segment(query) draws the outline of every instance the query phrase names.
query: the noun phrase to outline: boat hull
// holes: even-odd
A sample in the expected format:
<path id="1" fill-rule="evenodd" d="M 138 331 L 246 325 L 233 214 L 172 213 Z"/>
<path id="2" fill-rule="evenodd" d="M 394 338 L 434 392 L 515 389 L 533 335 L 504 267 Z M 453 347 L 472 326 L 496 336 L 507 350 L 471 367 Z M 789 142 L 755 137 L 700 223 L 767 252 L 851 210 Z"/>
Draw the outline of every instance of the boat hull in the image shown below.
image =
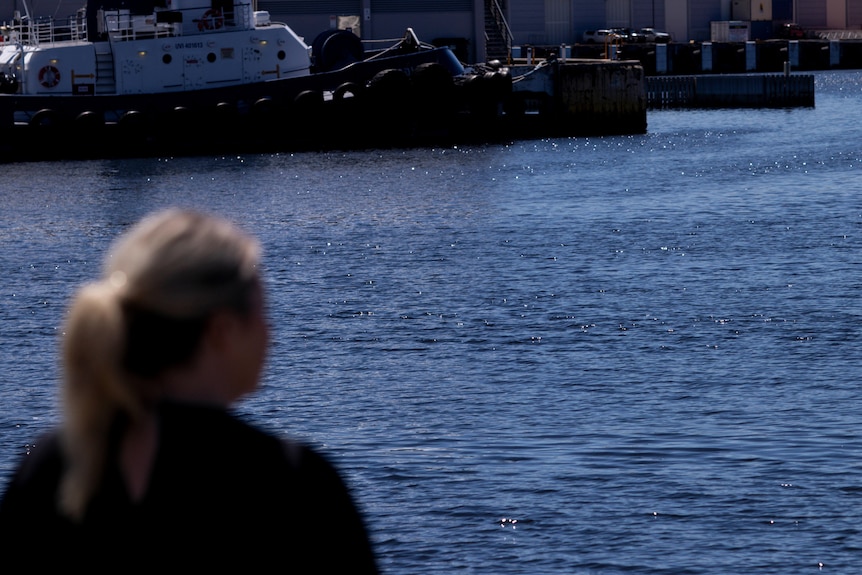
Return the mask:
<path id="1" fill-rule="evenodd" d="M 440 48 L 353 63 L 339 70 L 264 82 L 171 93 L 116 95 L 47 96 L 0 95 L 0 133 L 6 134 L 2 158 L 14 161 L 45 158 L 204 153 L 249 150 L 279 150 L 418 145 L 450 141 L 480 134 L 484 137 L 492 136 L 494 123 L 512 86 L 508 70 L 483 67 L 466 72 L 448 48 Z"/>

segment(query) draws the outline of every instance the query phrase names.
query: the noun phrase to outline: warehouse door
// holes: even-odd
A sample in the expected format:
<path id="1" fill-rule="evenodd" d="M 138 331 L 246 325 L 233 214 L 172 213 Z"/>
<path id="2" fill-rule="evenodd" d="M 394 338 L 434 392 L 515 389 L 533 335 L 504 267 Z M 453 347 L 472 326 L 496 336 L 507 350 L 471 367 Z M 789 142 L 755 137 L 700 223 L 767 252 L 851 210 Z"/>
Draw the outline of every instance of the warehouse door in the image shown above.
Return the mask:
<path id="1" fill-rule="evenodd" d="M 571 0 L 545 0 L 545 24 L 546 42 L 551 45 L 568 44 L 573 43 L 571 17 Z"/>
<path id="2" fill-rule="evenodd" d="M 631 21 L 631 0 L 606 0 L 606 20 L 608 28 L 627 28 L 632 26 Z"/>

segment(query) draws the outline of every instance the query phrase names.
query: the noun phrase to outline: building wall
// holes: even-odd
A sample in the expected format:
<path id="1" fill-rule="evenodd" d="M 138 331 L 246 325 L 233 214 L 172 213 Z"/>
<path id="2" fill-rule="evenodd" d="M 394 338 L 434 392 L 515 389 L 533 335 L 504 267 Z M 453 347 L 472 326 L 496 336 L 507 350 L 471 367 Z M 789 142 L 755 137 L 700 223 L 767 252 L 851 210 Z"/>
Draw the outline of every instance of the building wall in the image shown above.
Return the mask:
<path id="1" fill-rule="evenodd" d="M 733 1 L 760 16 L 761 3 L 771 19 L 793 20 L 793 3 L 797 4 L 797 20 L 805 27 L 826 27 L 828 2 L 830 15 L 843 14 L 843 6 L 848 3 L 860 6 L 856 19 L 862 23 L 862 0 L 497 0 L 504 6 L 515 44 L 548 45 L 579 42 L 584 30 L 611 27 L 653 27 L 671 33 L 677 42 L 710 40 L 712 21 L 732 19 Z M 371 5 L 371 20 L 363 23 L 363 38 L 387 38 L 401 35 L 407 21 L 423 40 L 431 41 L 439 37 L 464 37 L 470 39 L 470 56 L 483 52 L 480 48 L 483 0 L 259 0 L 261 9 L 269 10 L 275 20 L 284 13 L 284 20 L 309 41 L 329 25 L 329 17 L 321 12 L 353 3 Z M 297 7 L 302 7 L 310 14 L 295 14 L 289 19 L 285 16 Z M 560 18 L 570 18 L 568 27 Z"/>
<path id="2" fill-rule="evenodd" d="M 689 40 L 689 11 L 688 0 L 666 0 L 667 15 L 665 21 L 665 31 L 670 34 L 674 41 L 685 42 Z"/>
<path id="3" fill-rule="evenodd" d="M 841 29 L 845 28 L 847 23 L 846 18 L 846 4 L 845 0 L 827 0 L 827 28 L 834 29 Z"/>
<path id="4" fill-rule="evenodd" d="M 573 24 L 571 8 L 571 0 L 544 0 L 545 26 L 545 32 L 546 42 L 552 45 L 567 44 L 571 44 L 573 40 L 573 32 L 572 28 Z"/>
<path id="5" fill-rule="evenodd" d="M 412 28 L 421 41 L 430 43 L 439 38 L 459 38 L 472 39 L 474 32 L 474 21 L 472 13 L 451 12 L 428 13 L 420 15 L 413 13 L 406 12 L 376 13 L 372 12 L 371 20 L 372 34 L 373 39 L 381 39 L 398 38 L 403 36 L 407 27 Z M 474 50 L 476 48 L 471 41 L 471 45 Z"/>
<path id="6" fill-rule="evenodd" d="M 707 41 L 711 39 L 711 22 L 731 19 L 727 10 L 722 10 L 721 3 L 711 0 L 689 0 L 690 5 L 688 37 L 684 40 L 703 41 Z"/>
<path id="7" fill-rule="evenodd" d="M 772 0 L 773 7 L 773 17 L 776 22 L 792 22 L 794 18 L 793 13 L 793 8 L 794 0 Z"/>
<path id="8" fill-rule="evenodd" d="M 74 15 L 78 9 L 82 8 L 86 5 L 86 0 L 58 0 L 53 1 L 47 0 L 31 0 L 26 3 L 31 16 L 34 18 L 41 16 L 53 16 L 57 18 L 63 18 Z M 0 0 L 0 22 L 5 21 L 10 21 L 15 11 L 19 11 L 23 17 L 27 12 L 23 0 Z"/>
<path id="9" fill-rule="evenodd" d="M 614 27 L 631 27 L 635 28 L 652 27 L 662 30 L 668 30 L 668 14 L 673 11 L 680 13 L 679 7 L 675 8 L 675 4 L 685 3 L 690 0 L 568 0 L 571 23 L 567 39 L 552 39 L 545 23 L 545 18 L 553 19 L 550 8 L 549 0 L 508 0 L 508 17 L 515 44 L 550 45 L 579 42 L 586 30 Z M 685 36 L 687 20 L 683 19 L 683 24 L 677 32 L 680 37 Z M 683 7 L 682 14 L 687 13 Z"/>
<path id="10" fill-rule="evenodd" d="M 606 0 L 605 5 L 605 25 L 602 27 L 611 28 L 631 27 L 632 6 L 630 0 Z"/>
<path id="11" fill-rule="evenodd" d="M 796 11 L 796 17 L 797 23 L 806 28 L 827 28 L 827 9 L 825 0 L 797 0 Z"/>
<path id="12" fill-rule="evenodd" d="M 579 42 L 585 30 L 618 26 L 639 28 L 648 26 L 669 32 L 677 42 L 710 40 L 710 22 L 731 19 L 732 1 L 753 3 L 756 0 L 497 0 L 505 9 L 515 45 L 551 45 Z M 478 61 L 484 57 L 484 0 L 257 0 L 257 9 L 269 11 L 274 21 L 285 22 L 310 44 L 318 34 L 330 28 L 333 16 L 359 15 L 362 39 L 386 39 L 402 37 L 407 26 L 412 27 L 422 41 L 431 42 L 440 39 L 466 39 L 468 61 Z M 771 6 L 772 18 L 776 22 L 794 20 L 807 29 L 824 29 L 830 27 L 862 29 L 862 0 L 763 0 Z M 73 14 L 87 0 L 29 0 L 30 12 L 33 17 L 48 15 L 63 17 Z M 11 19 L 14 10 L 24 11 L 23 0 L 0 0 L 0 22 Z M 759 0 L 753 5 L 759 10 Z"/>
<path id="13" fill-rule="evenodd" d="M 268 11 L 273 21 L 286 23 L 310 45 L 317 34 L 330 28 L 330 16 L 362 15 L 362 0 L 311 0 L 307 1 L 285 0 L 257 0 L 257 10 Z M 365 34 L 365 22 L 361 20 L 361 33 Z"/>
<path id="14" fill-rule="evenodd" d="M 360 15 L 361 37 L 365 40 L 383 40 L 403 37 L 407 28 L 411 27 L 421 40 L 429 43 L 442 38 L 462 38 L 467 41 L 469 59 L 484 51 L 484 39 L 477 32 L 478 26 L 484 24 L 484 20 L 478 21 L 474 16 L 477 4 L 481 7 L 482 0 L 413 0 L 409 2 L 394 0 L 258 0 L 258 9 L 268 11 L 273 19 L 287 24 L 310 45 L 318 34 L 331 28 L 332 16 Z M 479 37 L 481 44 L 475 41 Z"/>
<path id="15" fill-rule="evenodd" d="M 573 0 L 573 9 L 572 11 L 575 36 L 579 39 L 584 31 L 590 29 L 598 29 L 606 27 L 606 13 L 604 1 L 590 0 Z M 529 0 L 510 0 L 510 2 L 518 1 L 524 3 L 529 4 Z"/>
<path id="16" fill-rule="evenodd" d="M 0 23 L 5 22 L 11 21 L 14 11 L 18 9 L 17 5 L 20 4 L 12 0 L 0 0 Z"/>
<path id="17" fill-rule="evenodd" d="M 664 31 L 667 27 L 665 21 L 665 0 L 648 0 L 640 2 L 634 2 L 632 9 L 632 27 L 637 28 L 652 27 Z"/>
<path id="18" fill-rule="evenodd" d="M 848 0 L 847 19 L 847 27 L 851 29 L 858 29 L 862 28 L 862 0 Z"/>
<path id="19" fill-rule="evenodd" d="M 507 19 L 513 35 L 513 40 L 516 45 L 539 45 L 546 44 L 545 16 L 544 3 L 530 2 L 522 2 L 509 0 L 508 4 Z M 577 15 L 572 18 L 577 20 Z"/>
<path id="20" fill-rule="evenodd" d="M 507 13 L 515 44 L 548 45 L 579 43 L 584 31 L 612 27 L 653 27 L 664 30 L 665 26 L 666 3 L 673 0 L 564 0 L 565 6 L 560 6 L 560 0 L 509 0 Z M 554 22 L 561 13 L 569 13 L 570 22 L 566 35 L 555 35 L 545 22 Z"/>

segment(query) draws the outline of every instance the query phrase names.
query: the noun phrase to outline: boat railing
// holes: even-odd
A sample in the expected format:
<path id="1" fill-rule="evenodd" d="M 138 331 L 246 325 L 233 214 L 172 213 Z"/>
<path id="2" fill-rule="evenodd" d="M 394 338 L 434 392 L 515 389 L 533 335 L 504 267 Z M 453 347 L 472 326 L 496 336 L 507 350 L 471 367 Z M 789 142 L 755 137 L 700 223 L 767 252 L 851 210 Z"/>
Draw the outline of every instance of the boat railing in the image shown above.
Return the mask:
<path id="1" fill-rule="evenodd" d="M 179 36 L 211 30 L 248 29 L 254 28 L 255 18 L 251 3 L 239 1 L 234 3 L 231 10 L 215 13 L 203 12 L 199 9 L 160 10 L 148 15 L 132 14 L 129 9 L 99 10 L 96 19 L 98 37 L 118 41 Z M 0 44 L 20 44 L 33 46 L 68 41 L 85 41 L 98 39 L 88 36 L 86 11 L 82 9 L 74 15 L 63 19 L 45 18 L 32 19 L 26 16 L 14 18 L 11 22 L 0 25 Z"/>
<path id="2" fill-rule="evenodd" d="M 11 23 L 5 23 L 0 30 L 4 43 L 32 45 L 49 44 L 66 41 L 83 41 L 87 39 L 87 24 L 85 15 L 83 11 L 79 11 L 75 15 L 56 20 L 49 17 L 33 20 L 27 17 L 15 17 Z"/>
<path id="3" fill-rule="evenodd" d="M 227 31 L 233 29 L 250 29 L 254 27 L 254 18 L 251 2 L 236 2 L 228 10 L 203 10 L 199 8 L 185 9 L 160 10 L 148 15 L 132 14 L 129 9 L 109 10 L 100 10 L 99 25 L 99 35 L 106 35 L 113 41 L 126 41 L 140 39 L 182 36 L 213 31 Z"/>
<path id="4" fill-rule="evenodd" d="M 139 39 L 169 37 L 181 35 L 181 23 L 158 21 L 156 14 L 144 15 L 131 14 L 129 9 L 120 9 L 118 10 L 100 10 L 98 14 L 99 30 L 100 37 L 106 35 L 113 41 L 129 41 Z"/>

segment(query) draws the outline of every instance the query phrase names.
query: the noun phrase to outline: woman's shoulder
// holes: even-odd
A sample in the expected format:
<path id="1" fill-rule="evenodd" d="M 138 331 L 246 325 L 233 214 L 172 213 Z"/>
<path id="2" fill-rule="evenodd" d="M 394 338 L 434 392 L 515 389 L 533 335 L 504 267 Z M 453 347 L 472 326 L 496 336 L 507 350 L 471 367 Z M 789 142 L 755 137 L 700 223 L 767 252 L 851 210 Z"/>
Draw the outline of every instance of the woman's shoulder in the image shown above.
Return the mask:
<path id="1" fill-rule="evenodd" d="M 173 453 L 177 449 L 182 450 L 178 455 L 187 460 L 207 461 L 218 466 L 222 464 L 260 472 L 264 468 L 273 473 L 280 472 L 292 475 L 309 475 L 326 476 L 337 473 L 328 458 L 305 442 L 279 435 L 238 415 L 222 409 L 196 405 L 168 404 L 160 412 L 166 443 L 161 444 Z"/>
<path id="2" fill-rule="evenodd" d="M 0 532 L 7 526 L 15 524 L 20 526 L 35 522 L 43 522 L 59 517 L 55 505 L 56 498 L 55 494 L 65 466 L 59 433 L 55 430 L 44 434 L 28 447 L 27 452 L 21 456 L 17 467 L 0 499 Z"/>
<path id="3" fill-rule="evenodd" d="M 28 445 L 26 451 L 22 454 L 15 472 L 11 480 L 10 485 L 33 482 L 50 478 L 58 478 L 64 466 L 61 445 L 60 434 L 58 430 L 51 430 L 38 437 L 32 444 Z"/>
<path id="4" fill-rule="evenodd" d="M 312 476 L 320 477 L 331 476 L 335 480 L 340 482 L 340 475 L 328 457 L 318 450 L 307 443 L 296 439 L 288 438 L 280 438 L 279 443 L 287 465 L 291 468 Z"/>

